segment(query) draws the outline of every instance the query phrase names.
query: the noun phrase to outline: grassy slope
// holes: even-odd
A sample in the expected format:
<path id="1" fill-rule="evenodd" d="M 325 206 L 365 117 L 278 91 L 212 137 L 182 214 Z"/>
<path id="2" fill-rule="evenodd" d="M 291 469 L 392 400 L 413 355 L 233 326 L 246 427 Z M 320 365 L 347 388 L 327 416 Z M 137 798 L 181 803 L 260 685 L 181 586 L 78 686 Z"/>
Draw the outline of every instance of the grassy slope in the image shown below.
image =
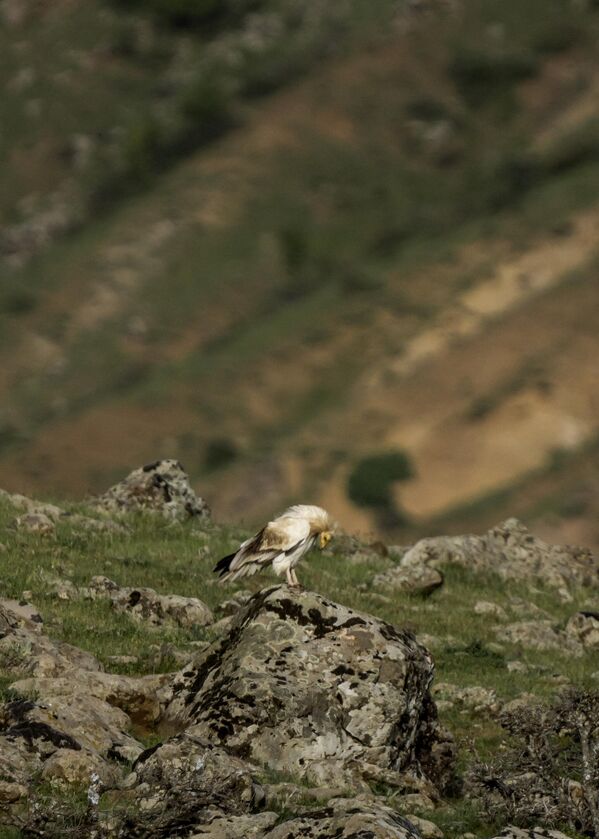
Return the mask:
<path id="1" fill-rule="evenodd" d="M 234 546 L 243 532 L 215 525 L 201 531 L 191 525 L 167 525 L 142 517 L 129 520 L 130 534 L 114 536 L 81 533 L 67 524 L 59 524 L 55 538 L 41 538 L 10 529 L 15 510 L 0 501 L 0 536 L 5 549 L 0 555 L 0 573 L 3 597 L 20 597 L 23 590 L 30 590 L 45 622 L 45 631 L 52 637 L 80 646 L 106 662 L 109 655 L 137 655 L 139 663 L 118 668 L 108 664 L 108 670 L 137 674 L 175 669 L 166 648 L 164 658 L 157 657 L 155 645 L 170 645 L 193 653 L 192 641 L 211 637 L 211 629 L 150 629 L 112 611 L 104 602 L 63 601 L 48 595 L 42 572 L 70 578 L 75 584 L 86 585 L 94 574 L 104 574 L 124 585 L 155 587 L 159 592 L 201 597 L 213 608 L 229 596 L 234 587 L 223 589 L 210 572 L 215 560 Z M 521 597 L 548 611 L 557 625 L 563 626 L 570 614 L 583 606 L 597 608 L 596 594 L 582 590 L 574 593 L 574 602 L 564 605 L 553 591 L 536 585 L 531 591 L 521 583 L 503 582 L 493 576 L 475 575 L 461 569 L 447 568 L 445 585 L 425 601 L 401 594 L 382 602 L 371 582 L 375 573 L 389 566 L 391 561 L 382 558 L 366 564 L 350 564 L 343 555 L 332 553 L 312 555 L 302 568 L 302 584 L 347 605 L 378 616 L 402 627 L 448 639 L 435 654 L 438 681 L 449 681 L 461 686 L 481 686 L 494 689 L 501 700 L 508 700 L 528 691 L 545 700 L 557 690 L 556 673 L 579 685 L 592 685 L 597 657 L 587 652 L 580 660 L 558 652 L 524 652 L 509 645 L 490 649 L 485 645 L 494 640 L 493 622 L 472 612 L 478 599 L 492 600 L 509 610 L 510 598 Z M 460 767 L 466 766 L 472 741 L 481 755 L 490 754 L 501 742 L 500 730 L 489 718 L 456 711 L 442 713 L 442 720 L 456 736 L 460 749 Z M 434 816 L 449 839 L 471 829 L 483 837 L 491 834 L 492 826 L 482 823 L 474 810 L 458 801 L 448 801 Z M 507 673 L 506 661 L 520 659 L 531 666 L 530 673 Z M 255 591 L 269 582 L 264 577 L 247 580 L 248 587 Z M 11 679 L 0 672 L 0 684 L 5 694 Z M 148 742 L 155 740 L 155 733 L 145 732 Z"/>

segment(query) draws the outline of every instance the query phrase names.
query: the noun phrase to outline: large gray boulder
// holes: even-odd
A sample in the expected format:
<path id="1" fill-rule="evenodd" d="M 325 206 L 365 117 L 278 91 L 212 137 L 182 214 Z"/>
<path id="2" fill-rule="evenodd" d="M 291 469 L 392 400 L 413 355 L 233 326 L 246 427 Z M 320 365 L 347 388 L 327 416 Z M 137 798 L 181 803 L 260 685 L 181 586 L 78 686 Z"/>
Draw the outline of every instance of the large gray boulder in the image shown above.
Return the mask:
<path id="1" fill-rule="evenodd" d="M 213 820 L 225 817 L 249 815 L 261 806 L 265 797 L 261 787 L 254 777 L 255 768 L 221 748 L 185 732 L 160 745 L 148 749 L 139 756 L 126 783 L 128 790 L 121 798 L 121 803 L 127 803 L 126 815 L 122 822 L 119 835 L 130 837 L 170 837 L 176 835 L 188 835 L 189 831 L 201 825 L 209 825 Z"/>
<path id="2" fill-rule="evenodd" d="M 385 839 L 421 839 L 421 834 L 413 823 L 390 808 L 381 804 L 366 804 L 357 802 L 351 799 L 336 799 L 320 810 L 309 812 L 281 824 L 265 835 L 264 839 L 330 839 Z"/>
<path id="3" fill-rule="evenodd" d="M 156 513 L 173 520 L 185 520 L 192 516 L 204 520 L 210 520 L 210 510 L 206 502 L 196 495 L 189 482 L 188 476 L 179 461 L 171 459 L 164 459 L 146 465 L 133 471 L 120 482 L 109 489 L 93 502 L 95 506 L 111 513 L 118 512 L 144 511 Z"/>
<path id="4" fill-rule="evenodd" d="M 521 621 L 495 628 L 496 636 L 499 641 L 518 645 L 524 648 L 544 651 L 551 650 L 566 652 L 575 657 L 580 657 L 583 653 L 583 646 L 577 638 L 555 627 L 552 621 L 548 620 Z"/>
<path id="5" fill-rule="evenodd" d="M 332 602 L 317 594 L 279 586 L 259 592 L 236 616 L 229 631 L 175 677 L 164 721 L 240 757 L 318 784 L 351 782 L 373 769 L 395 773 L 407 771 L 422 772 L 440 787 L 448 780 L 453 760 L 453 743 L 439 729 L 430 690 L 434 672 L 433 659 L 409 632 L 401 631 L 380 620 Z"/>
<path id="6" fill-rule="evenodd" d="M 162 691 L 169 677 L 163 674 L 135 677 L 103 672 L 103 667 L 92 654 L 63 642 L 54 641 L 41 633 L 39 617 L 33 608 L 13 610 L 6 605 L 9 601 L 4 601 L 4 605 L 0 604 L 0 653 L 5 674 L 14 677 L 11 687 L 17 694 L 27 697 L 33 696 L 47 703 L 54 703 L 54 707 L 66 707 L 71 700 L 82 708 L 88 706 L 92 698 L 124 712 L 130 720 L 139 725 L 152 726 L 162 714 Z"/>
<path id="7" fill-rule="evenodd" d="M 131 726 L 131 721 L 123 711 L 98 698 L 79 694 L 72 696 L 51 696 L 47 699 L 27 700 L 16 700 L 5 704 L 0 711 L 0 730 L 3 736 L 15 743 L 20 744 L 30 752 L 46 758 L 58 749 L 83 750 L 106 758 L 110 757 L 123 762 L 134 760 L 144 749 L 136 740 L 125 733 Z"/>
<path id="8" fill-rule="evenodd" d="M 11 602 L 5 599 L 0 605 L 0 655 L 4 661 L 3 670 L 15 676 L 30 676 L 41 677 L 62 675 L 76 669 L 83 669 L 91 671 L 100 671 L 103 667 L 93 655 L 63 642 L 53 641 L 41 633 L 42 620 L 30 603 L 27 608 L 19 603 L 11 608 Z"/>
<path id="9" fill-rule="evenodd" d="M 447 564 L 458 564 L 473 570 L 498 573 L 503 579 L 536 580 L 559 588 L 569 585 L 599 585 L 599 560 L 589 549 L 572 546 L 551 545 L 536 537 L 517 519 L 511 518 L 481 536 L 434 537 L 422 539 L 404 553 L 400 561 L 400 567 L 405 570 L 421 566 L 437 568 Z"/>
<path id="10" fill-rule="evenodd" d="M 443 585 L 444 578 L 439 570 L 423 563 L 406 566 L 398 565 L 376 575 L 373 580 L 374 585 L 389 591 L 399 591 L 423 596 L 427 596 Z"/>

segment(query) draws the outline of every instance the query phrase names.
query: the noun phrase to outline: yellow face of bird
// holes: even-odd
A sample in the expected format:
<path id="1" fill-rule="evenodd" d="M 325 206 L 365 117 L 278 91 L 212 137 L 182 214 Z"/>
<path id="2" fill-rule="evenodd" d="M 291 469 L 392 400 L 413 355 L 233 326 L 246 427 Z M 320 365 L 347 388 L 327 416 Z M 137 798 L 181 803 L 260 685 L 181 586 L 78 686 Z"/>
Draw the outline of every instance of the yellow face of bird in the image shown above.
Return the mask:
<path id="1" fill-rule="evenodd" d="M 332 538 L 332 533 L 329 531 L 321 531 L 319 538 L 319 547 L 322 551 L 328 544 Z"/>

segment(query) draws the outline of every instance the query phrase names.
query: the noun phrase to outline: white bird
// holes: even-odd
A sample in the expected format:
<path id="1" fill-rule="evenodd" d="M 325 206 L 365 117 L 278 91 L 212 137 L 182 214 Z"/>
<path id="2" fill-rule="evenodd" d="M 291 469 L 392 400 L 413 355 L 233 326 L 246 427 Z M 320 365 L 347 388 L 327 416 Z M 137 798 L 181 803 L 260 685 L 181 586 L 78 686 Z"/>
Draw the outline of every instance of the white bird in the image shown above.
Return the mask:
<path id="1" fill-rule="evenodd" d="M 332 537 L 332 522 L 328 513 L 318 506 L 306 505 L 294 505 L 270 522 L 255 535 L 241 544 L 237 551 L 221 559 L 214 568 L 224 582 L 255 574 L 271 563 L 276 576 L 286 574 L 287 583 L 291 586 L 300 586 L 294 569 L 302 557 L 314 546 L 324 549 Z"/>

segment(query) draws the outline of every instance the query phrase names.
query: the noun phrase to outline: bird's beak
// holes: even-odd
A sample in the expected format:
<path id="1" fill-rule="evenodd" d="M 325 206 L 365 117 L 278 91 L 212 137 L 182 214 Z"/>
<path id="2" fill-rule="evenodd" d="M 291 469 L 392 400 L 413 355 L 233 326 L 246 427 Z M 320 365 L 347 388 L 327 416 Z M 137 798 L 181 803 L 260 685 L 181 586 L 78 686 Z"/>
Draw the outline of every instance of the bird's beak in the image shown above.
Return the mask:
<path id="1" fill-rule="evenodd" d="M 329 531 L 324 531 L 320 533 L 319 542 L 319 547 L 322 551 L 330 541 L 332 537 L 332 533 Z"/>

